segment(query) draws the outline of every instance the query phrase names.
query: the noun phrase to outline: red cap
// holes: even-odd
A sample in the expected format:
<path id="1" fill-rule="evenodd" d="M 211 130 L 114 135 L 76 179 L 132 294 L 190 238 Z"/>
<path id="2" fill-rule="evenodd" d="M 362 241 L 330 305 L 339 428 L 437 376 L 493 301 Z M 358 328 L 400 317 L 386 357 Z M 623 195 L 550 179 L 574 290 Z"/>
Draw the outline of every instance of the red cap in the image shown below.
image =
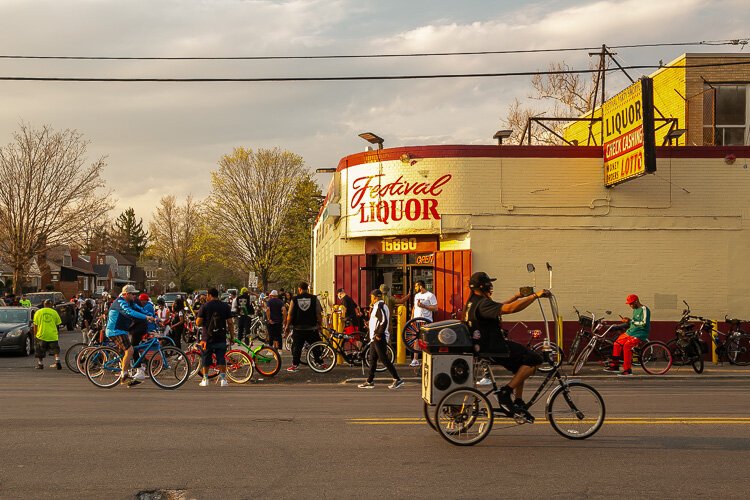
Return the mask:
<path id="1" fill-rule="evenodd" d="M 638 296 L 634 294 L 631 294 L 627 296 L 626 300 L 626 304 L 629 305 L 639 301 L 639 297 Z"/>
<path id="2" fill-rule="evenodd" d="M 148 301 L 150 300 L 149 296 L 145 293 L 141 293 L 138 298 L 141 301 Z"/>

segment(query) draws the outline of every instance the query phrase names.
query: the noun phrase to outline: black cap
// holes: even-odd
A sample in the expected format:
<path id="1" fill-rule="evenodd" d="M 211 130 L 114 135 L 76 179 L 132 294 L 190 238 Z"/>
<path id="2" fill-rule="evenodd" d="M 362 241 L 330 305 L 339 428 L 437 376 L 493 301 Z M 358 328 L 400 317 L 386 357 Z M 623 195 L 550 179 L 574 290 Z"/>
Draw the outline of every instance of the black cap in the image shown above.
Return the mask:
<path id="1" fill-rule="evenodd" d="M 476 272 L 471 275 L 469 282 L 469 287 L 473 289 L 474 288 L 480 288 L 490 284 L 497 279 L 495 278 L 491 278 L 484 272 Z"/>
<path id="2" fill-rule="evenodd" d="M 374 289 L 370 292 L 371 296 L 374 296 L 378 298 L 381 298 L 383 295 L 382 291 L 378 288 Z"/>

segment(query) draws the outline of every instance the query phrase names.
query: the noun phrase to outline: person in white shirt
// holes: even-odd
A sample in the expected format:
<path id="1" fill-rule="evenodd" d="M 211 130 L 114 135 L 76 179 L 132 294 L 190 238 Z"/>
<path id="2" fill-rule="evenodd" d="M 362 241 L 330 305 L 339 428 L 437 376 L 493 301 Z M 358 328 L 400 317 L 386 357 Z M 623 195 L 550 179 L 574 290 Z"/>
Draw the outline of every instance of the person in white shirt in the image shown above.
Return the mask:
<path id="1" fill-rule="evenodd" d="M 414 297 L 414 304 L 412 318 L 425 318 L 429 322 L 433 322 L 433 313 L 438 310 L 437 299 L 435 295 L 426 289 L 425 283 L 422 279 L 415 282 Z M 420 365 L 419 357 L 419 353 L 415 351 L 410 366 L 417 367 Z"/>
<path id="2" fill-rule="evenodd" d="M 389 337 L 389 328 L 390 312 L 387 305 L 384 304 L 382 292 L 378 289 L 374 289 L 371 293 L 371 311 L 369 321 L 369 334 L 371 347 L 368 354 L 370 367 L 368 377 L 366 381 L 357 387 L 364 389 L 371 389 L 375 387 L 374 380 L 377 365 L 378 361 L 382 362 L 393 378 L 392 384 L 388 386 L 391 389 L 400 389 L 405 383 L 399 376 L 387 354 L 387 349 Z"/>

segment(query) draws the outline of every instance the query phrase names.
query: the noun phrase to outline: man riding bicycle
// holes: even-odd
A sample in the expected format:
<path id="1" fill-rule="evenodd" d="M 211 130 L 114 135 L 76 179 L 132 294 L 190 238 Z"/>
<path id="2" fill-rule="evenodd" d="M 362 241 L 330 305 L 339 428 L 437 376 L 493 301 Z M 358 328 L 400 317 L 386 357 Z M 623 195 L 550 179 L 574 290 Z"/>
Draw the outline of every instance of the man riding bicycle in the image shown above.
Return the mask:
<path id="1" fill-rule="evenodd" d="M 123 353 L 120 384 L 133 385 L 138 383 L 146 377 L 141 371 L 137 372 L 136 378 L 131 377 L 129 373 L 130 363 L 134 356 L 134 350 L 129 337 L 129 331 L 134 320 L 140 320 L 150 322 L 154 321 L 154 317 L 143 313 L 140 307 L 134 304 L 135 298 L 138 292 L 133 285 L 125 285 L 120 296 L 112 303 L 109 309 L 106 330 L 106 336 L 117 345 Z"/>
<path id="2" fill-rule="evenodd" d="M 516 313 L 526 308 L 537 299 L 549 295 L 549 291 L 543 290 L 524 297 L 520 292 L 504 302 L 496 302 L 491 299 L 495 278 L 490 278 L 485 272 L 477 272 L 471 275 L 469 285 L 472 293 L 464 308 L 464 319 L 473 335 L 475 352 L 491 354 L 507 354 L 507 357 L 490 358 L 491 362 L 503 366 L 514 374 L 510 382 L 498 390 L 497 396 L 500 405 L 511 414 L 520 415 L 531 423 L 535 419 L 529 412 L 522 398 L 524 381 L 536 372 L 536 367 L 544 362 L 540 355 L 520 344 L 507 340 L 502 333 L 501 322 L 502 315 Z"/>
<path id="3" fill-rule="evenodd" d="M 610 365 L 604 369 L 609 372 L 619 372 L 617 376 L 632 376 L 632 349 L 641 343 L 647 341 L 650 329 L 650 309 L 641 303 L 637 295 L 632 294 L 627 296 L 626 302 L 633 310 L 633 315 L 632 320 L 628 320 L 629 326 L 626 332 L 620 335 L 614 343 Z M 622 362 L 622 371 L 619 373 L 620 362 Z"/>

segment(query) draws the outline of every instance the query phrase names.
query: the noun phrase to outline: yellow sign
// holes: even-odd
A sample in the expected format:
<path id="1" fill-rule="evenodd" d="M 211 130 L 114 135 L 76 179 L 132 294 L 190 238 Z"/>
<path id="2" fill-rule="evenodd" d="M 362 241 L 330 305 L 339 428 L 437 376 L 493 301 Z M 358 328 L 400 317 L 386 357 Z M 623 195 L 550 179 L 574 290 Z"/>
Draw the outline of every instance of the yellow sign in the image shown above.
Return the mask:
<path id="1" fill-rule="evenodd" d="M 653 88 L 651 78 L 642 78 L 603 104 L 602 125 L 603 132 L 604 184 L 608 187 L 656 171 L 653 104 Z"/>

